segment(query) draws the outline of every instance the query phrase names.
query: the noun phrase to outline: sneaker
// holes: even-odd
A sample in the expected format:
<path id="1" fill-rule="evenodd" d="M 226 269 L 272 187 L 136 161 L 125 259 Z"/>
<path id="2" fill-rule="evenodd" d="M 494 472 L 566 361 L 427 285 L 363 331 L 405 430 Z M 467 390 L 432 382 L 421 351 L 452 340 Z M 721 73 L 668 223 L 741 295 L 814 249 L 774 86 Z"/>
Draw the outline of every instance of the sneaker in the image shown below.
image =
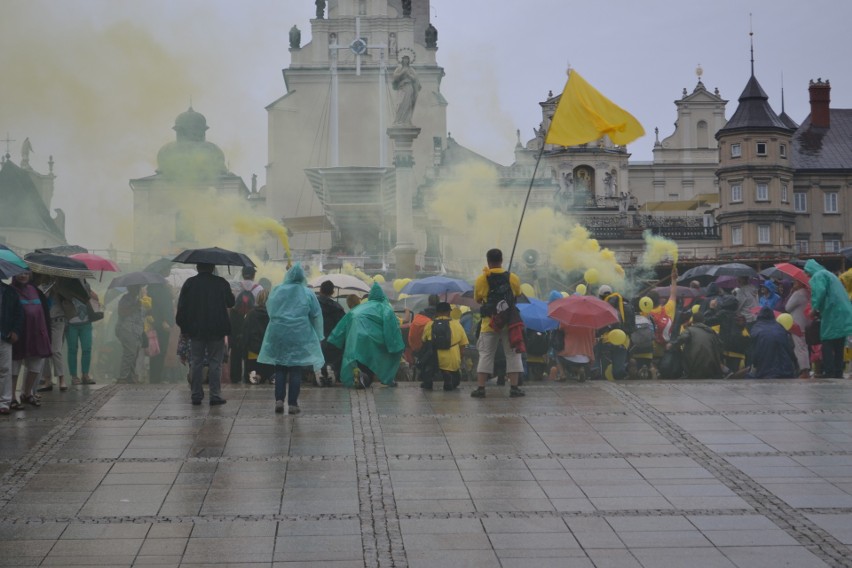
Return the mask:
<path id="1" fill-rule="evenodd" d="M 215 406 L 222 405 L 226 404 L 227 400 L 219 398 L 220 399 L 211 399 L 209 404 L 211 405 L 209 406 Z"/>
<path id="2" fill-rule="evenodd" d="M 275 403 L 275 413 L 282 414 L 284 411 L 284 402 L 281 400 L 276 400 Z"/>
<path id="3" fill-rule="evenodd" d="M 90 377 L 83 377 L 82 382 L 81 384 L 86 385 L 93 385 L 97 382 Z"/>
<path id="4" fill-rule="evenodd" d="M 72 377 L 71 385 L 81 385 L 82 383 L 81 379 L 78 377 Z"/>
<path id="5" fill-rule="evenodd" d="M 510 390 L 510 397 L 521 397 L 525 396 L 525 392 L 521 389 L 517 387 L 511 387 Z"/>
<path id="6" fill-rule="evenodd" d="M 250 375 L 249 376 L 249 383 L 254 385 L 258 384 L 259 380 L 257 373 L 255 371 L 251 371 Z"/>
<path id="7" fill-rule="evenodd" d="M 289 406 L 288 407 L 288 414 L 293 415 L 298 414 L 301 412 L 300 407 L 291 405 Z"/>
<path id="8" fill-rule="evenodd" d="M 470 392 L 472 393 L 469 395 L 474 398 L 484 398 L 486 397 L 485 388 L 481 387 L 479 387 Z"/>

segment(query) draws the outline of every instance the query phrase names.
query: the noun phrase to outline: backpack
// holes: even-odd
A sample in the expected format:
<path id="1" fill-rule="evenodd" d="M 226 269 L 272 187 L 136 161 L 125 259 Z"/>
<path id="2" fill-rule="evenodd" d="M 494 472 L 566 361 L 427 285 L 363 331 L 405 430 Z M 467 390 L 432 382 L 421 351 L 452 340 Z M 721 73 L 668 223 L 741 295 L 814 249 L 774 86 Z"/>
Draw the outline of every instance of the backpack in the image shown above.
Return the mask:
<path id="1" fill-rule="evenodd" d="M 562 328 L 551 331 L 549 345 L 550 343 L 550 349 L 556 354 L 564 350 L 565 344 L 565 333 Z"/>
<path id="2" fill-rule="evenodd" d="M 655 328 L 652 320 L 644 316 L 638 316 L 637 321 L 636 330 L 630 334 L 631 353 L 651 353 L 653 350 L 653 344 L 655 340 Z"/>
<path id="3" fill-rule="evenodd" d="M 435 350 L 444 350 L 452 348 L 452 330 L 450 324 L 450 320 L 444 319 L 437 319 L 432 322 L 432 344 Z"/>
<path id="4" fill-rule="evenodd" d="M 515 296 L 511 286 L 510 273 L 508 272 L 489 274 L 487 278 L 489 289 L 486 301 L 483 307 L 486 311 L 482 315 L 487 315 L 491 317 L 491 328 L 498 332 L 507 322 L 509 311 L 515 304 Z"/>
<path id="5" fill-rule="evenodd" d="M 526 350 L 529 355 L 536 356 L 541 356 L 546 355 L 550 346 L 547 334 L 529 329 L 527 329 L 525 333 Z"/>
<path id="6" fill-rule="evenodd" d="M 252 291 L 260 285 L 256 285 L 250 290 L 242 290 L 235 299 L 235 305 L 233 310 L 244 318 L 255 306 L 255 297 Z"/>
<path id="7" fill-rule="evenodd" d="M 659 344 L 664 345 L 670 341 L 673 323 L 664 310 L 660 310 L 658 311 L 652 311 L 650 317 L 655 328 L 654 337 L 654 341 Z"/>

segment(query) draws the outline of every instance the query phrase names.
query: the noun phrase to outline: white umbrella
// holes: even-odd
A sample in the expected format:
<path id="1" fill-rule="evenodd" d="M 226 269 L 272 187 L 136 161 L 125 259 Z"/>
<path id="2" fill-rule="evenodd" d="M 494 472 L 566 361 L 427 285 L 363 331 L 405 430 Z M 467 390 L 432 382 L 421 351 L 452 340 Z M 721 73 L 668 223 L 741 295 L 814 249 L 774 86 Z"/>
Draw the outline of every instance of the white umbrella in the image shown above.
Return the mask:
<path id="1" fill-rule="evenodd" d="M 363 292 L 365 293 L 370 291 L 370 286 L 357 277 L 346 274 L 338 273 L 337 274 L 321 275 L 314 278 L 309 281 L 310 287 L 318 289 L 324 281 L 331 281 L 336 288 L 340 289 L 340 293 L 349 292 Z"/>

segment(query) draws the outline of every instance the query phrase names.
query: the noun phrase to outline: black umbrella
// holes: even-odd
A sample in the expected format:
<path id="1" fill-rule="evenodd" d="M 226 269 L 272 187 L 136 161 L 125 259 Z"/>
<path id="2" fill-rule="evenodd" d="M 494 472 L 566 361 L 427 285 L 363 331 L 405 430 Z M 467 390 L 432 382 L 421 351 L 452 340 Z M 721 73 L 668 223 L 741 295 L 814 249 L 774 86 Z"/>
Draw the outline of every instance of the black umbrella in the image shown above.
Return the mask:
<path id="1" fill-rule="evenodd" d="M 23 258 L 28 264 L 32 272 L 47 275 L 69 278 L 93 278 L 93 275 L 84 262 L 64 256 L 47 253 L 30 253 Z"/>
<path id="2" fill-rule="evenodd" d="M 164 277 L 156 273 L 140 271 L 141 272 L 133 272 L 116 277 L 112 281 L 108 287 L 109 289 L 121 287 L 125 288 L 129 286 L 138 285 L 140 286 L 152 284 L 166 284 L 167 282 Z"/>
<path id="3" fill-rule="evenodd" d="M 182 252 L 172 260 L 174 262 L 188 264 L 203 264 L 222 265 L 244 267 L 253 267 L 256 265 L 244 254 L 215 247 L 211 248 L 197 249 L 189 249 Z"/>
<path id="4" fill-rule="evenodd" d="M 754 277 L 758 275 L 755 269 L 747 265 L 739 263 L 728 263 L 719 265 L 702 265 L 689 269 L 678 278 L 678 283 L 686 283 L 692 280 L 697 280 L 700 284 L 705 285 L 710 282 L 721 276 L 725 276 L 738 277 L 742 276 L 747 277 Z"/>
<path id="5" fill-rule="evenodd" d="M 88 253 L 88 250 L 78 245 L 62 245 L 54 247 L 35 249 L 34 253 L 43 253 L 64 256 L 69 256 L 73 254 Z"/>
<path id="6" fill-rule="evenodd" d="M 152 272 L 160 274 L 169 273 L 173 265 L 173 261 L 167 258 L 161 258 L 146 266 L 142 270 L 146 272 Z"/>

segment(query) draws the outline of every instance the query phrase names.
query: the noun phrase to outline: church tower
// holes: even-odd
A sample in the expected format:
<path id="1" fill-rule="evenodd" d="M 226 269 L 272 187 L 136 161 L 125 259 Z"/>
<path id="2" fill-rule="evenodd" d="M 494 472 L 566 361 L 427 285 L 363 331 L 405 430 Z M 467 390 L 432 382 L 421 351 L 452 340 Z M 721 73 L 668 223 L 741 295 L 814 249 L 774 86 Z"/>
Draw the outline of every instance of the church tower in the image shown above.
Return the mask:
<path id="1" fill-rule="evenodd" d="M 422 84 L 410 123 L 422 129 L 412 148 L 414 183 L 420 185 L 432 161 L 436 144 L 446 144 L 446 103 L 439 89 L 444 70 L 436 63 L 437 31 L 429 22 L 429 0 L 328 0 L 326 11 L 318 1 L 316 18 L 310 21 L 310 41 L 301 45 L 302 32 L 295 25 L 290 31 L 290 66 L 283 71 L 286 94 L 268 106 L 269 153 L 266 192 L 269 213 L 289 227 L 293 249 L 373 256 L 389 251 L 394 242 L 396 202 L 393 147 L 386 130 L 393 125 L 399 97 L 392 84 L 392 74 L 406 56 Z"/>
<path id="2" fill-rule="evenodd" d="M 727 124 L 717 132 L 720 160 L 717 172 L 720 195 L 720 206 L 717 219 L 721 229 L 722 247 L 730 256 L 745 257 L 794 252 L 795 236 L 795 216 L 792 203 L 794 167 L 791 161 L 793 128 L 773 111 L 768 102 L 768 97 L 754 75 L 754 62 L 752 56 L 752 73 L 739 99 L 739 105 Z"/>

